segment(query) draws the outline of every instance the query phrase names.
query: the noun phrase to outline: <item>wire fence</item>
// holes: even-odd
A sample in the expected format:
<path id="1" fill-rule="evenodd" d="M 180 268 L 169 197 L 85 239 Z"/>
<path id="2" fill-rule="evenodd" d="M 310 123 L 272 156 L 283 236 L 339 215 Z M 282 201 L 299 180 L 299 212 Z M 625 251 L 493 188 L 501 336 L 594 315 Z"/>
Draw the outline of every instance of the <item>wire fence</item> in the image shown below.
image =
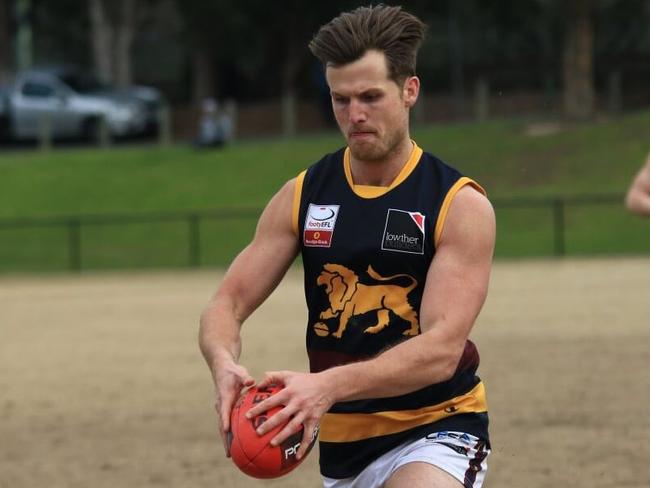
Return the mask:
<path id="1" fill-rule="evenodd" d="M 261 208 L 239 207 L 198 211 L 100 215 L 82 215 L 41 218 L 0 219 L 0 272 L 67 270 L 77 272 L 87 269 L 113 268 L 222 266 L 227 264 L 251 238 Z M 650 252 L 650 223 L 629 215 L 624 211 L 622 194 L 563 196 L 499 199 L 493 200 L 498 222 L 497 257 L 552 256 L 631 253 L 644 254 Z"/>

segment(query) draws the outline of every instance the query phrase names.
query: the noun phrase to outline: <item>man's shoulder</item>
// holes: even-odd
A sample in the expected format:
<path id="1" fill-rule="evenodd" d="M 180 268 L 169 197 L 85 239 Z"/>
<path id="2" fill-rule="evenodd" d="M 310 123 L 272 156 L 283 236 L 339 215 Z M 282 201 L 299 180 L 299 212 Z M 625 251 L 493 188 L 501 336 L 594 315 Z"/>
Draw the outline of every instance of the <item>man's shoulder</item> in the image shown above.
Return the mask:
<path id="1" fill-rule="evenodd" d="M 345 150 L 345 148 L 341 148 L 331 153 L 327 153 L 318 160 L 306 168 L 306 178 L 311 178 L 317 175 L 330 171 L 343 168 L 343 161 Z"/>
<path id="2" fill-rule="evenodd" d="M 446 179 L 455 180 L 465 176 L 455 166 L 447 162 L 433 153 L 423 150 L 419 165 L 424 170 L 430 172 L 435 179 L 443 178 Z"/>
<path id="3" fill-rule="evenodd" d="M 313 167 L 319 165 L 324 165 L 331 164 L 335 162 L 339 162 L 342 161 L 345 153 L 346 147 L 341 147 L 334 151 L 329 153 L 324 154 L 320 159 L 313 163 L 310 167 Z"/>
<path id="4" fill-rule="evenodd" d="M 440 157 L 433 153 L 425 150 L 423 150 L 421 160 L 429 164 L 440 166 L 444 168 L 448 168 L 452 170 L 457 171 L 454 165 L 444 160 Z"/>

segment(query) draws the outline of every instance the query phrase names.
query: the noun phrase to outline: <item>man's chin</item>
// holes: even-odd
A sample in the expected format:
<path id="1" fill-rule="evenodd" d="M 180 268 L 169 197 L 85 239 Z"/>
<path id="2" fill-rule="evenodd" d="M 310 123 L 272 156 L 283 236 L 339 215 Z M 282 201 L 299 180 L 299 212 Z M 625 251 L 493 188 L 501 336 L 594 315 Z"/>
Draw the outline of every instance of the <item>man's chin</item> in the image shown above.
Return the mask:
<path id="1" fill-rule="evenodd" d="M 379 160 L 385 157 L 386 153 L 381 147 L 376 144 L 365 142 L 354 142 L 350 141 L 349 146 L 351 154 L 356 160 L 369 161 Z"/>

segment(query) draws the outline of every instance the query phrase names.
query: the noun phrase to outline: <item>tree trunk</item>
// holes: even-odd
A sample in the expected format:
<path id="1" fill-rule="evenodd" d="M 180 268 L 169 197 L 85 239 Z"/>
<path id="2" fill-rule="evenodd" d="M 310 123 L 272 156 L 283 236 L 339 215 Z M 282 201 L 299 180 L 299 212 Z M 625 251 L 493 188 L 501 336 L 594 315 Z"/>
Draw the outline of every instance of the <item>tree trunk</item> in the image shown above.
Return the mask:
<path id="1" fill-rule="evenodd" d="M 15 47 L 16 69 L 23 70 L 31 68 L 33 59 L 33 40 L 31 19 L 32 7 L 31 0 L 16 0 L 14 5 L 16 18 L 16 34 Z"/>
<path id="2" fill-rule="evenodd" d="M 10 69 L 10 62 L 11 54 L 10 56 L 11 36 L 9 30 L 9 19 L 8 15 L 9 11 L 8 6 L 8 0 L 0 0 L 0 85 L 6 83 Z"/>
<path id="3" fill-rule="evenodd" d="M 200 107 L 202 100 L 209 98 L 214 98 L 215 90 L 215 72 L 212 57 L 212 53 L 208 47 L 197 47 L 194 49 L 193 60 L 193 102 L 196 107 Z"/>
<path id="4" fill-rule="evenodd" d="M 564 52 L 564 104 L 565 114 L 569 119 L 584 120 L 594 116 L 595 92 L 593 78 L 593 49 L 592 0 L 571 0 L 567 5 L 566 26 Z"/>
<path id="5" fill-rule="evenodd" d="M 93 56 L 96 73 L 104 82 L 113 82 L 113 51 L 112 47 L 113 37 L 113 30 L 107 14 L 103 0 L 89 0 L 89 13 L 91 28 L 91 40 L 93 51 Z"/>
<path id="6" fill-rule="evenodd" d="M 132 62 L 131 49 L 134 37 L 136 18 L 136 0 L 121 0 L 121 20 L 115 29 L 116 35 L 116 45 L 114 62 L 115 74 L 114 79 L 117 85 L 123 87 L 132 84 Z"/>
<path id="7" fill-rule="evenodd" d="M 296 84 L 297 78 L 302 62 L 302 56 L 307 51 L 302 49 L 300 42 L 296 38 L 296 33 L 298 30 L 299 19 L 295 10 L 293 10 L 287 15 L 284 33 L 285 54 L 282 67 L 281 74 L 282 92 L 281 97 L 281 112 L 282 134 L 286 137 L 292 137 L 296 135 L 298 131 L 297 102 Z"/>
<path id="8" fill-rule="evenodd" d="M 456 108 L 457 115 L 461 117 L 465 116 L 465 106 L 464 67 L 462 37 L 459 21 L 460 16 L 459 9 L 459 3 L 454 0 L 449 0 L 448 34 L 450 65 L 450 78 L 451 86 Z"/>
<path id="9" fill-rule="evenodd" d="M 295 83 L 299 61 L 293 49 L 289 49 L 284 64 L 282 72 L 281 119 L 283 136 L 290 137 L 297 135 L 297 100 Z"/>

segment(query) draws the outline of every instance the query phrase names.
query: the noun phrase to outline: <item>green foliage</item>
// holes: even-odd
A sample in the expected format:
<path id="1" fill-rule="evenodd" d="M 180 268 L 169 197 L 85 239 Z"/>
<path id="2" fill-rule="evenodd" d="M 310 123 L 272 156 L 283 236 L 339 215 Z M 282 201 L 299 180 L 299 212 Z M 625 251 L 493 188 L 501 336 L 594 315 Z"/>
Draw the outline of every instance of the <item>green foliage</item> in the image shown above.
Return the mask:
<path id="1" fill-rule="evenodd" d="M 147 147 L 118 147 L 108 150 L 55 150 L 51 152 L 21 151 L 0 155 L 0 271 L 65 269 L 71 262 L 69 246 L 71 232 L 68 227 L 3 228 L 1 219 L 38 218 L 60 216 L 192 212 L 227 207 L 245 207 L 259 210 L 284 183 L 314 161 L 343 144 L 341 137 L 334 134 L 283 140 L 246 140 L 217 151 L 199 151 L 180 145 L 169 148 Z M 640 112 L 591 124 L 556 127 L 522 120 L 509 120 L 419 128 L 412 134 L 418 144 L 482 183 L 497 206 L 498 228 L 497 255 L 504 257 L 551 255 L 555 247 L 551 207 L 507 208 L 498 206 L 502 199 L 562 195 L 623 194 L 649 149 L 650 112 Z M 168 222 L 82 225 L 80 262 L 84 268 L 185 266 L 191 262 L 190 227 L 184 219 Z M 567 206 L 566 210 L 566 253 L 571 254 L 613 253 L 642 253 L 650 249 L 650 224 L 627 214 L 621 204 Z M 223 220 L 208 218 L 201 221 L 198 243 L 200 265 L 225 265 L 253 236 L 255 211 L 250 218 Z M 528 135 L 534 129 L 547 129 L 547 135 Z"/>

